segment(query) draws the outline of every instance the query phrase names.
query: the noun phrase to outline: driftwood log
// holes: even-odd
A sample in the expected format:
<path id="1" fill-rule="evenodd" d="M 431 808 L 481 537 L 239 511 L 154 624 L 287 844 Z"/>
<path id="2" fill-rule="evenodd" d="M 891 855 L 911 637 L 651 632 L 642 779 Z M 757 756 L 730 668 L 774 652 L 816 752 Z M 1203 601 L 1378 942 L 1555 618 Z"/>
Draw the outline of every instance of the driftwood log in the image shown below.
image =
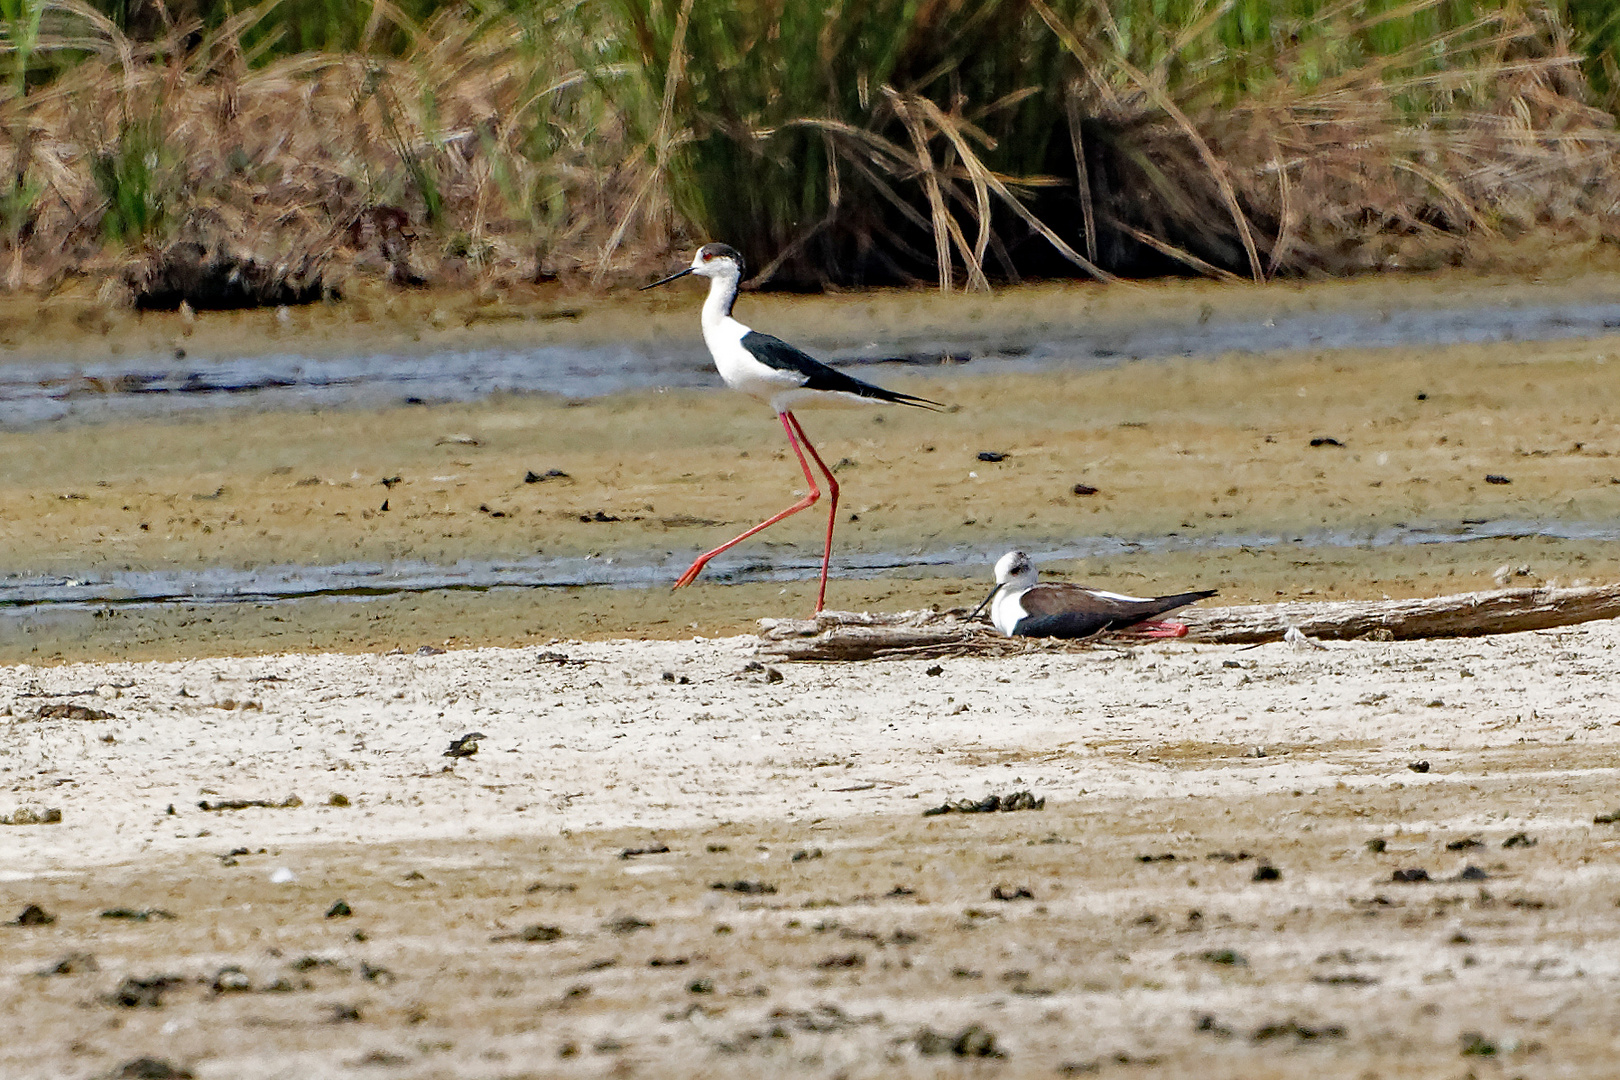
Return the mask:
<path id="1" fill-rule="evenodd" d="M 1309 638 L 1332 640 L 1362 639 L 1385 640 L 1475 636 L 1537 630 L 1620 616 L 1620 584 L 1596 587 L 1503 589 L 1423 599 L 1372 601 L 1299 602 L 1219 608 L 1187 608 L 1174 616 L 1189 627 L 1186 642 L 1249 644 L 1282 640 L 1292 628 Z M 946 612 L 920 611 L 886 614 L 823 612 L 813 620 L 761 619 L 762 652 L 782 660 L 824 661 L 959 655 L 996 655 L 1085 648 L 1097 642 L 1120 643 L 1132 640 L 1127 635 L 1105 635 L 1081 641 L 1003 637 L 983 621 L 967 621 L 964 608 Z"/>

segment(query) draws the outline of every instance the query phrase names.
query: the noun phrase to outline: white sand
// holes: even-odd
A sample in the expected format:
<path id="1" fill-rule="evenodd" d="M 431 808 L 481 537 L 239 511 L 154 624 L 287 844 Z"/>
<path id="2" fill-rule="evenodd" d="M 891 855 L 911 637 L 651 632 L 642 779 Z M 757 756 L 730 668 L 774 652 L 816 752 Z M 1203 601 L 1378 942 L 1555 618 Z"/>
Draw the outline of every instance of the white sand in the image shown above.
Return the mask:
<path id="1" fill-rule="evenodd" d="M 758 646 L 752 637 L 684 643 L 557 643 L 543 649 L 480 649 L 433 656 L 323 655 L 0 669 L 0 816 L 26 805 L 61 808 L 61 824 L 0 828 L 0 874 L 11 880 L 160 853 L 214 852 L 242 846 L 511 834 L 551 835 L 574 830 L 917 811 L 945 800 L 1025 787 L 1045 796 L 1218 793 L 1243 784 L 1256 795 L 1299 788 L 1432 783 L 1464 752 L 1557 743 L 1582 754 L 1578 770 L 1606 765 L 1620 739 L 1620 626 L 1594 626 L 1468 641 L 1334 644 L 1302 652 L 1280 644 L 1248 649 L 1178 644 L 979 660 L 921 661 L 779 666 L 781 682 L 743 671 Z M 204 813 L 198 800 L 295 796 L 302 807 Z M 74 702 L 113 712 L 110 720 L 32 719 L 40 705 Z M 475 729 L 488 735 L 479 754 L 445 772 L 447 740 Z M 1420 757 L 1434 764 L 1427 777 L 1404 767 Z M 333 792 L 348 797 L 347 809 L 326 805 Z"/>

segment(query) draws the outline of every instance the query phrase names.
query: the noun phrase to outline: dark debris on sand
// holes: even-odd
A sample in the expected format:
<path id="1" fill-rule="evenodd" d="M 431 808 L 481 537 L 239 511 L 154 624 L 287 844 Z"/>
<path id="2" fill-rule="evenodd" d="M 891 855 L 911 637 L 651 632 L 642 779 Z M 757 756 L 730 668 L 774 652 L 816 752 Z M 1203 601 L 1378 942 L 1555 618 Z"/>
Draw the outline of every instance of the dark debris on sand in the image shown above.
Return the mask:
<path id="1" fill-rule="evenodd" d="M 934 816 L 952 813 L 986 813 L 1044 809 L 1046 797 L 1035 797 L 1030 791 L 1021 791 L 1006 796 L 989 795 L 978 801 L 963 799 L 925 810 L 922 816 Z"/>

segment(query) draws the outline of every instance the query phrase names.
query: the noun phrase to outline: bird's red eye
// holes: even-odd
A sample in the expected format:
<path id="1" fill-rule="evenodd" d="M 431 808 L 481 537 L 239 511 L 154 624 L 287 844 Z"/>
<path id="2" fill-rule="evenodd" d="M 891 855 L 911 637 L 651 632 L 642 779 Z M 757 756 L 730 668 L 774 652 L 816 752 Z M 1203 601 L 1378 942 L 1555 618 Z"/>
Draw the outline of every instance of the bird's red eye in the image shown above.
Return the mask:
<path id="1" fill-rule="evenodd" d="M 702 253 L 702 258 L 706 261 L 711 260 L 715 255 L 711 252 L 706 251 Z"/>

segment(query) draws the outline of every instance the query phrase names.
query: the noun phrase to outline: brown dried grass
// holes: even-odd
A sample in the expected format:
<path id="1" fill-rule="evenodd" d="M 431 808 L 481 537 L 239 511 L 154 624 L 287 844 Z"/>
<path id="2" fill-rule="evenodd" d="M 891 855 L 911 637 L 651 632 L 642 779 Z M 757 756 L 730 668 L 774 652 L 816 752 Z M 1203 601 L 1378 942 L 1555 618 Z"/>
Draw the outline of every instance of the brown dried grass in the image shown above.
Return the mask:
<path id="1" fill-rule="evenodd" d="M 213 31 L 178 23 L 156 42 L 134 42 L 80 0 L 51 0 L 39 46 L 79 55 L 49 83 L 0 99 L 0 177 L 26 176 L 42 190 L 27 221 L 4 237 L 0 282 L 9 288 L 53 288 L 73 277 L 126 283 L 173 240 L 195 240 L 277 265 L 323 268 L 329 282 L 354 273 L 457 282 L 638 274 L 707 228 L 678 218 L 671 195 L 692 124 L 677 108 L 685 59 L 680 42 L 657 87 L 597 45 L 613 30 L 564 5 L 538 24 L 450 9 L 420 29 L 386 3 L 377 3 L 359 52 L 298 54 L 262 63 L 242 45 L 276 0 L 245 11 Z M 1019 276 L 1011 248 L 1030 239 L 1088 275 L 1109 277 L 1097 239 L 1108 231 L 1205 274 L 1262 278 L 1281 273 L 1334 273 L 1479 261 L 1495 242 L 1541 231 L 1587 244 L 1620 239 L 1620 138 L 1611 115 L 1587 104 L 1578 57 L 1550 15 L 1511 8 L 1298 91 L 1287 75 L 1299 58 L 1280 54 L 1269 90 L 1244 94 L 1175 82 L 1167 63 L 1144 71 L 1106 47 L 1109 27 L 1068 24 L 1041 0 L 1028 2 L 1076 61 L 1055 125 L 1068 128 L 1075 150 L 1072 176 L 1000 172 L 981 118 L 1014 101 L 944 103 L 910 90 L 877 86 L 869 117 L 804 116 L 790 122 L 824 139 L 831 165 L 826 204 L 758 275 L 764 279 L 857 205 L 871 246 L 895 268 L 929 264 L 941 289 Z M 400 207 L 415 225 L 411 250 L 390 252 L 351 224 L 374 207 Z M 398 57 L 366 50 L 366 41 L 393 26 L 410 42 Z M 123 161 L 129 172 L 121 192 L 109 192 L 106 163 Z M 1047 194 L 1064 190 L 1079 211 L 1054 216 Z M 1445 61 L 1412 75 L 1418 55 Z M 1350 3 L 1326 17 L 1351 19 Z"/>

